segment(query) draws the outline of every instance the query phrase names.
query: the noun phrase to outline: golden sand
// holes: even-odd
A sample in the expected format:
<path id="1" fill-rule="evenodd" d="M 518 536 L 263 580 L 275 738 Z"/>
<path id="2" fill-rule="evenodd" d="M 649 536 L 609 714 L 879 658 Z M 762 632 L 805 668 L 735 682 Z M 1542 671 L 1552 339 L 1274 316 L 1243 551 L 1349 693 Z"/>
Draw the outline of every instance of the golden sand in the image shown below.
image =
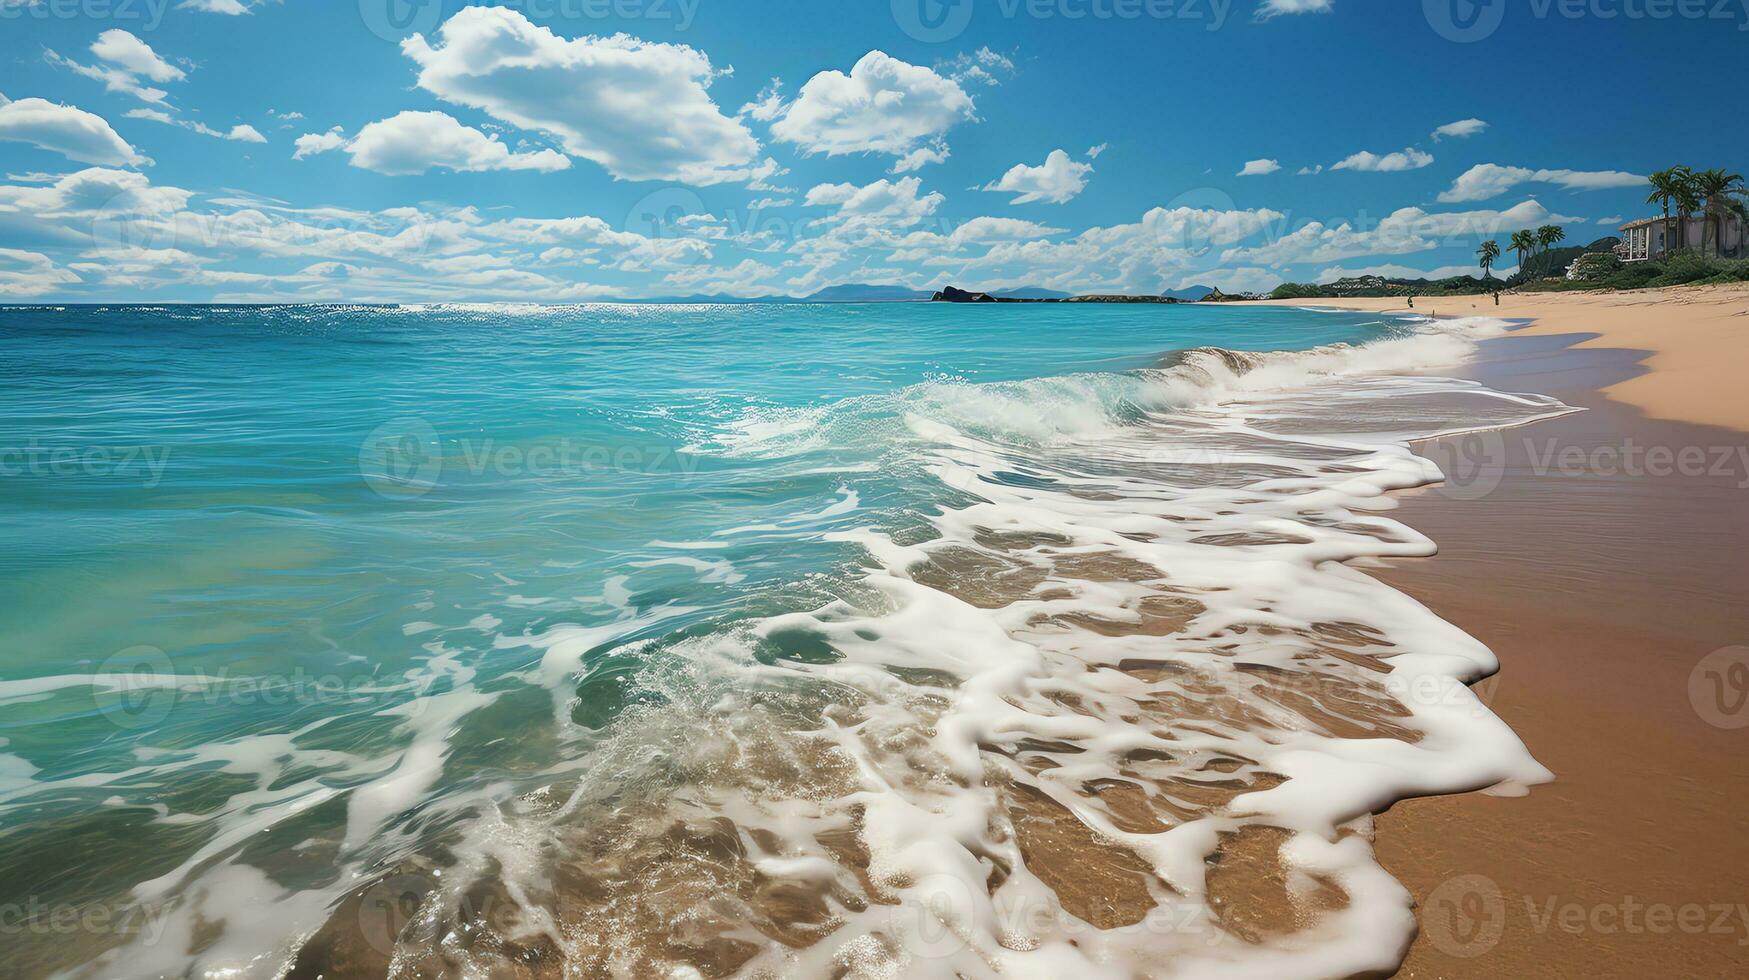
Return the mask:
<path id="1" fill-rule="evenodd" d="M 1579 346 L 1648 351 L 1645 374 L 1610 385 L 1603 390 L 1612 398 L 1654 417 L 1749 430 L 1749 386 L 1744 375 L 1749 363 L 1749 283 L 1630 291 L 1503 294 L 1497 307 L 1490 297 L 1421 297 L 1413 312 L 1446 315 L 1488 315 L 1535 319 L 1527 334 L 1596 334 Z M 1409 312 L 1401 298 L 1264 301 L 1275 305 L 1314 306 L 1377 311 Z"/>

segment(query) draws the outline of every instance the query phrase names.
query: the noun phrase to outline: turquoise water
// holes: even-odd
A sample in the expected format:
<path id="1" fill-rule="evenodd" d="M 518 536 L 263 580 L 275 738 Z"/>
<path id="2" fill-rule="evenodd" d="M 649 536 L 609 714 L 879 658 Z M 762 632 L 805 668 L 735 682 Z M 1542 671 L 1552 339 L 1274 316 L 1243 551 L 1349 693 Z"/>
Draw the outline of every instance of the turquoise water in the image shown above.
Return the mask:
<path id="1" fill-rule="evenodd" d="M 278 911 L 232 921 L 237 947 L 266 950 L 274 918 L 315 923 L 353 881 L 442 846 L 492 806 L 539 788 L 609 739 L 629 706 L 662 706 L 665 688 L 649 670 L 689 671 L 685 642 L 841 601 L 856 605 L 871 561 L 861 533 L 908 545 L 931 536 L 930 516 L 980 499 L 977 484 L 941 480 L 932 445 L 971 438 L 1004 459 L 981 478 L 1021 488 L 1053 478 L 1027 461 L 1174 412 L 1186 401 L 1150 371 L 1174 350 L 1290 351 L 1403 336 L 1406 326 L 1365 315 L 1251 307 L 872 304 L 696 307 L 8 308 L 0 310 L 0 535 L 9 543 L 0 559 L 0 883 L 0 902 L 85 910 L 259 901 Z M 763 634 L 752 655 L 769 664 L 833 659 L 829 644 L 780 630 Z M 153 936 L 165 964 L 224 953 L 227 942 L 174 922 L 181 944 Z M 43 963 L 69 967 L 129 938 L 110 934 L 39 951 Z"/>

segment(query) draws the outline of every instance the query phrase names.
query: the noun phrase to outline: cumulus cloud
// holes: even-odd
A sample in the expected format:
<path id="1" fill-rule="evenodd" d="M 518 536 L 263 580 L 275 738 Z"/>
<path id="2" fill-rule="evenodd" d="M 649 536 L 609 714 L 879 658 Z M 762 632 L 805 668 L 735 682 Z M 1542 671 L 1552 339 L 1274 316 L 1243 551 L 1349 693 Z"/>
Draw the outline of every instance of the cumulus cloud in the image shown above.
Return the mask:
<path id="1" fill-rule="evenodd" d="M 1399 172 L 1424 168 L 1435 162 L 1432 155 L 1411 147 L 1400 151 L 1381 155 L 1366 151 L 1360 151 L 1332 165 L 1331 170 L 1350 170 L 1366 172 Z"/>
<path id="2" fill-rule="evenodd" d="M 1568 190 L 1591 190 L 1642 186 L 1646 183 L 1647 177 L 1620 171 L 1581 171 L 1566 169 L 1533 169 L 1485 163 L 1476 165 L 1455 179 L 1451 187 L 1439 195 L 1438 201 L 1452 203 L 1485 200 L 1499 195 L 1514 187 L 1527 182 L 1551 183 Z"/>
<path id="3" fill-rule="evenodd" d="M 98 64 L 84 64 L 66 57 L 51 49 L 44 49 L 44 60 L 83 76 L 103 83 L 107 91 L 126 94 L 150 103 L 162 104 L 169 94 L 164 90 L 145 84 L 142 79 L 163 84 L 186 78 L 185 72 L 161 57 L 145 42 L 128 31 L 117 29 L 103 31 L 89 49 L 100 60 Z"/>
<path id="4" fill-rule="evenodd" d="M 717 72 L 703 53 L 685 45 L 647 42 L 629 36 L 562 38 L 516 11 L 497 7 L 466 7 L 440 26 L 435 46 L 419 33 L 402 42 L 402 51 L 421 67 L 416 84 L 445 101 L 477 108 L 508 124 L 552 135 L 569 154 L 596 162 L 618 179 L 674 180 L 701 185 L 752 179 L 759 145 L 743 122 L 722 113 L 707 91 Z"/>
<path id="5" fill-rule="evenodd" d="M 1249 176 L 1266 175 L 1274 173 L 1281 169 L 1279 162 L 1273 159 L 1259 159 L 1246 162 L 1236 176 Z"/>
<path id="6" fill-rule="evenodd" d="M 983 186 L 981 190 L 1014 193 L 1018 195 L 1009 203 L 1020 204 L 1042 201 L 1059 204 L 1067 202 L 1079 194 L 1087 185 L 1087 175 L 1094 171 L 1091 164 L 1073 160 L 1063 149 L 1055 149 L 1048 154 L 1043 164 L 1036 166 L 1015 164 L 997 180 Z"/>
<path id="7" fill-rule="evenodd" d="M 835 210 L 827 220 L 855 227 L 875 226 L 901 228 L 914 226 L 934 213 L 945 199 L 938 191 L 920 195 L 921 181 L 915 177 L 907 177 L 894 181 L 882 179 L 861 187 L 851 183 L 816 185 L 806 193 L 804 204 L 815 206 L 835 206 Z"/>
<path id="8" fill-rule="evenodd" d="M 47 256 L 36 252 L 0 247 L 0 296 L 15 298 L 39 296 L 59 286 L 82 282 L 77 275 L 59 267 Z"/>
<path id="9" fill-rule="evenodd" d="M 864 55 L 847 74 L 836 70 L 821 71 L 804 84 L 794 101 L 785 106 L 770 128 L 774 139 L 792 143 L 808 153 L 824 152 L 830 156 L 863 151 L 907 155 L 921 142 L 940 135 L 959 122 L 973 119 L 973 102 L 958 83 L 925 67 L 912 65 L 875 50 Z"/>
<path id="10" fill-rule="evenodd" d="M 1431 135 L 1436 142 L 1444 138 L 1466 138 L 1483 132 L 1489 126 L 1486 122 L 1477 118 L 1470 118 L 1446 124 L 1435 129 Z"/>
<path id="11" fill-rule="evenodd" d="M 173 187 L 155 187 L 145 175 L 136 172 L 101 168 L 89 168 L 57 178 L 45 186 L 0 185 L 0 213 L 15 212 L 48 218 L 87 218 L 97 215 L 168 215 L 182 210 L 192 196 L 191 192 Z"/>
<path id="12" fill-rule="evenodd" d="M 1333 0 L 1261 0 L 1255 14 L 1256 19 L 1261 21 L 1288 14 L 1327 13 L 1333 11 Z"/>
<path id="13" fill-rule="evenodd" d="M 295 141 L 294 160 L 338 149 L 346 151 L 353 166 L 389 175 L 420 175 L 436 167 L 462 172 L 498 170 L 531 170 L 553 172 L 570 168 L 570 158 L 551 149 L 515 153 L 497 137 L 463 125 L 443 111 L 404 111 L 394 116 L 367 124 L 349 141 L 338 127 L 324 134 L 306 134 Z"/>
<path id="14" fill-rule="evenodd" d="M 110 166 L 123 165 L 137 166 L 150 165 L 152 161 L 136 152 L 103 118 L 73 106 L 61 105 L 38 98 L 26 98 L 0 105 L 0 139 L 29 143 L 81 162 Z"/>
<path id="15" fill-rule="evenodd" d="M 895 161 L 889 172 L 895 174 L 917 170 L 927 164 L 944 162 L 951 154 L 945 141 L 938 140 L 929 145 L 916 148 Z"/>

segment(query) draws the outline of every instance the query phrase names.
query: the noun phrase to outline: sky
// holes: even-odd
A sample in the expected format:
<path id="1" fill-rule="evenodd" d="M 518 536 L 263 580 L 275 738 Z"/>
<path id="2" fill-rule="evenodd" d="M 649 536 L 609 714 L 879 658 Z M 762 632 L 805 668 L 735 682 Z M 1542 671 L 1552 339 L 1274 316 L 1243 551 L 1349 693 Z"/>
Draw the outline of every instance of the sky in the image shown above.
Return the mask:
<path id="1" fill-rule="evenodd" d="M 1415 277 L 1473 272 L 1480 241 L 1552 222 L 1583 245 L 1651 213 L 1643 175 L 1674 164 L 1749 169 L 1749 137 L 1733 78 L 1749 58 L 1749 0 L 516 0 L 0 0 L 0 302 L 572 302 L 688 296 L 800 296 L 843 283 L 1153 293 L 1203 283 L 1236 292 L 1365 273 Z"/>

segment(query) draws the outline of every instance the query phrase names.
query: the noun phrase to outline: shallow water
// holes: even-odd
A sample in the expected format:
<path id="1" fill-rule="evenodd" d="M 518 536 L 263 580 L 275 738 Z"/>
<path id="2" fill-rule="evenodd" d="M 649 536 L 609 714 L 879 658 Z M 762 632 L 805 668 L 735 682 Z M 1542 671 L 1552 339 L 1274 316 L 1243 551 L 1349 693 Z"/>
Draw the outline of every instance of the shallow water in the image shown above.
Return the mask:
<path id="1" fill-rule="evenodd" d="M 1352 557 L 1429 554 L 1432 542 L 1382 516 L 1387 492 L 1439 477 L 1403 440 L 1561 414 L 1561 404 L 1429 376 L 1500 325 L 1263 308 L 877 304 L 719 307 L 89 308 L 0 310 L 0 530 L 13 545 L 0 560 L 0 877 L 19 969 L 82 976 L 785 974 L 789 975 L 1326 974 L 1388 967 L 1413 927 L 1406 895 L 1370 861 L 1364 815 L 1395 797 L 1542 779 L 1520 742 L 1461 686 L 1494 668 L 1492 654 L 1415 603 L 1339 563 Z"/>

